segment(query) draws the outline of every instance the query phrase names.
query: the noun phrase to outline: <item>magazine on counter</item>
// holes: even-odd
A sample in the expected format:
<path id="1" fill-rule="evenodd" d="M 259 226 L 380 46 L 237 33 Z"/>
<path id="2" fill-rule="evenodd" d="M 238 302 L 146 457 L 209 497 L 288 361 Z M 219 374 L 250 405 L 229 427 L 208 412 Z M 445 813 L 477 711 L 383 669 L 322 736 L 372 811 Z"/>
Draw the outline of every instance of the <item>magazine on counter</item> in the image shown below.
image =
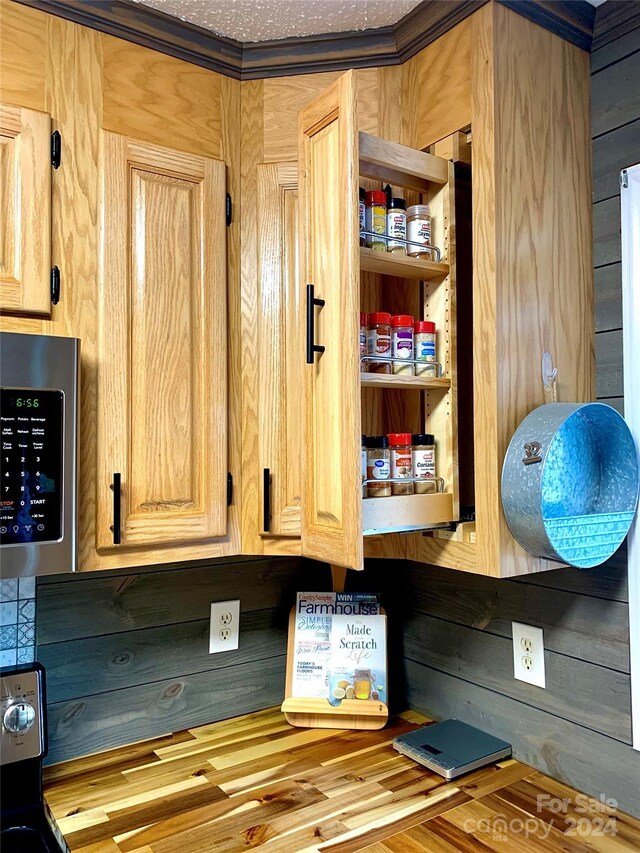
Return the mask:
<path id="1" fill-rule="evenodd" d="M 387 704 L 386 639 L 386 615 L 374 616 L 333 616 L 330 639 L 331 651 L 329 663 L 329 703 L 334 706 L 339 706 L 343 699 L 373 700 Z"/>
<path id="2" fill-rule="evenodd" d="M 324 699 L 334 706 L 338 706 L 344 698 L 373 699 L 386 703 L 386 617 L 380 614 L 379 597 L 373 593 L 304 593 L 297 594 L 295 622 L 293 672 L 291 696 Z"/>

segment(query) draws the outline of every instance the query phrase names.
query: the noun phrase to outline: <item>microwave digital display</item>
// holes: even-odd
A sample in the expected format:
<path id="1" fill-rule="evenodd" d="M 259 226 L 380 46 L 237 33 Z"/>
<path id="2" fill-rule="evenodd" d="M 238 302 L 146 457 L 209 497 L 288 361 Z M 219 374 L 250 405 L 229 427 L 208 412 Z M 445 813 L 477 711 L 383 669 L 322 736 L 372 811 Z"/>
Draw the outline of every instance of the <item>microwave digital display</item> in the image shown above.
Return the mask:
<path id="1" fill-rule="evenodd" d="M 49 390 L 2 388 L 0 406 L 1 437 L 0 484 L 0 544 L 21 544 L 33 542 L 51 542 L 60 540 L 62 536 L 63 430 L 64 396 L 61 391 Z"/>

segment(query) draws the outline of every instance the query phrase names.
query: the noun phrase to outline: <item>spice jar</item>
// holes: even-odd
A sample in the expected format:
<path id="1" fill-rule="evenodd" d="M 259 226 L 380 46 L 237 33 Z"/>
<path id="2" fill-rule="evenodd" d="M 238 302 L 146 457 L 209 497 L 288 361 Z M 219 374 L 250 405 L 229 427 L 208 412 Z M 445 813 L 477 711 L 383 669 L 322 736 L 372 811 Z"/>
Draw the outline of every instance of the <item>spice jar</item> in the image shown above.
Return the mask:
<path id="1" fill-rule="evenodd" d="M 365 240 L 365 245 L 370 248 L 380 251 L 386 251 L 386 230 L 387 198 L 384 191 L 368 191 L 365 195 L 365 215 L 366 231 L 382 236 L 378 239 L 378 237 L 367 236 Z"/>
<path id="2" fill-rule="evenodd" d="M 360 233 L 365 230 L 365 198 L 366 194 L 364 188 L 360 187 L 359 190 L 358 217 L 359 223 L 360 245 L 365 246 L 365 239 Z"/>
<path id="3" fill-rule="evenodd" d="M 436 348 L 436 327 L 434 322 L 428 321 L 420 321 L 414 324 L 414 357 L 416 361 L 424 363 L 415 365 L 415 376 L 437 377 Z"/>
<path id="4" fill-rule="evenodd" d="M 384 312 L 375 312 L 368 315 L 368 341 L 367 352 L 369 356 L 382 356 L 386 358 L 390 358 L 391 352 L 391 314 Z M 391 374 L 392 370 L 392 366 L 390 361 L 382 362 L 369 361 L 368 372 L 380 374 Z"/>
<path id="5" fill-rule="evenodd" d="M 437 492 L 437 487 L 435 461 L 435 437 L 431 434 L 412 434 L 412 477 L 417 480 L 414 484 L 416 494 L 427 494 Z"/>
<path id="6" fill-rule="evenodd" d="M 367 339 L 368 330 L 367 325 L 367 314 L 364 312 L 360 312 L 359 329 L 359 342 L 360 358 L 367 355 L 368 348 Z M 367 362 L 361 362 L 360 365 L 361 372 L 367 372 Z"/>
<path id="7" fill-rule="evenodd" d="M 412 361 L 414 349 L 414 318 L 410 315 L 395 315 L 391 317 L 392 333 L 391 347 L 393 360 L 393 374 L 400 375 L 414 375 L 413 363 L 404 363 L 405 360 Z"/>
<path id="8" fill-rule="evenodd" d="M 398 238 L 402 241 L 406 241 L 407 223 L 406 203 L 404 199 L 400 198 L 391 198 L 388 203 L 387 212 L 387 225 L 386 232 L 388 237 L 393 238 Z M 399 242 L 393 239 L 388 239 L 386 248 L 388 252 L 399 254 L 406 254 L 406 247 L 404 242 Z"/>
<path id="9" fill-rule="evenodd" d="M 410 482 L 404 483 L 392 483 L 392 495 L 411 495 L 414 493 L 413 482 L 411 482 L 412 474 L 412 437 L 410 433 L 393 433 L 388 435 L 388 439 L 390 447 L 391 467 L 391 479 L 406 479 Z"/>
<path id="10" fill-rule="evenodd" d="M 380 482 L 367 483 L 367 491 L 368 497 L 373 498 L 391 496 L 391 485 L 388 481 L 390 473 L 390 454 L 387 436 L 370 436 L 365 438 L 365 445 L 367 449 L 367 480 L 379 480 Z"/>
<path id="11" fill-rule="evenodd" d="M 417 204 L 410 206 L 407 212 L 407 238 L 410 243 L 420 244 L 420 246 L 410 244 L 407 248 L 407 254 L 412 257 L 417 257 L 423 259 L 430 260 L 432 255 L 431 251 L 427 251 L 419 246 L 431 247 L 431 220 L 430 209 L 428 205 Z"/>

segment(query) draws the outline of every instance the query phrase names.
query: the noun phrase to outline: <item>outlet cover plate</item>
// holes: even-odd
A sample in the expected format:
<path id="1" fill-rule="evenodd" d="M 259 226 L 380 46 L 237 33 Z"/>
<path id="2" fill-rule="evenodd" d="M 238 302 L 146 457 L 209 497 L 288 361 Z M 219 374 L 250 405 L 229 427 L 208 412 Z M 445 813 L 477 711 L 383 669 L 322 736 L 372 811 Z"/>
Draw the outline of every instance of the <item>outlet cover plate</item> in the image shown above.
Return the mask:
<path id="1" fill-rule="evenodd" d="M 514 678 L 542 688 L 546 688 L 543 629 L 517 622 L 512 622 Z"/>
<path id="2" fill-rule="evenodd" d="M 240 600 L 211 602 L 210 617 L 209 654 L 234 650 L 239 648 L 239 632 Z"/>

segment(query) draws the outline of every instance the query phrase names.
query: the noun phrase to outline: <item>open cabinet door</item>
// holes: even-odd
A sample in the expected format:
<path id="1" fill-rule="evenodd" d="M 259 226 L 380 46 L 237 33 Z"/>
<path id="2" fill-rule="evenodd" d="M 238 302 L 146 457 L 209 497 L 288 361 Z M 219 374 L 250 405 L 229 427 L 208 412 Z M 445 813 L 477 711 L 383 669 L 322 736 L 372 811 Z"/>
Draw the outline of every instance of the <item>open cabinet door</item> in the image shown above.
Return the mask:
<path id="1" fill-rule="evenodd" d="M 358 173 L 358 149 L 355 74 L 349 71 L 301 111 L 299 118 L 299 165 L 301 286 L 307 288 L 302 307 L 306 309 L 307 361 L 304 380 L 305 408 L 302 505 L 302 555 L 357 570 L 363 568 L 362 516 L 360 454 L 360 403 L 358 333 L 359 289 L 359 245 L 357 215 Z"/>

